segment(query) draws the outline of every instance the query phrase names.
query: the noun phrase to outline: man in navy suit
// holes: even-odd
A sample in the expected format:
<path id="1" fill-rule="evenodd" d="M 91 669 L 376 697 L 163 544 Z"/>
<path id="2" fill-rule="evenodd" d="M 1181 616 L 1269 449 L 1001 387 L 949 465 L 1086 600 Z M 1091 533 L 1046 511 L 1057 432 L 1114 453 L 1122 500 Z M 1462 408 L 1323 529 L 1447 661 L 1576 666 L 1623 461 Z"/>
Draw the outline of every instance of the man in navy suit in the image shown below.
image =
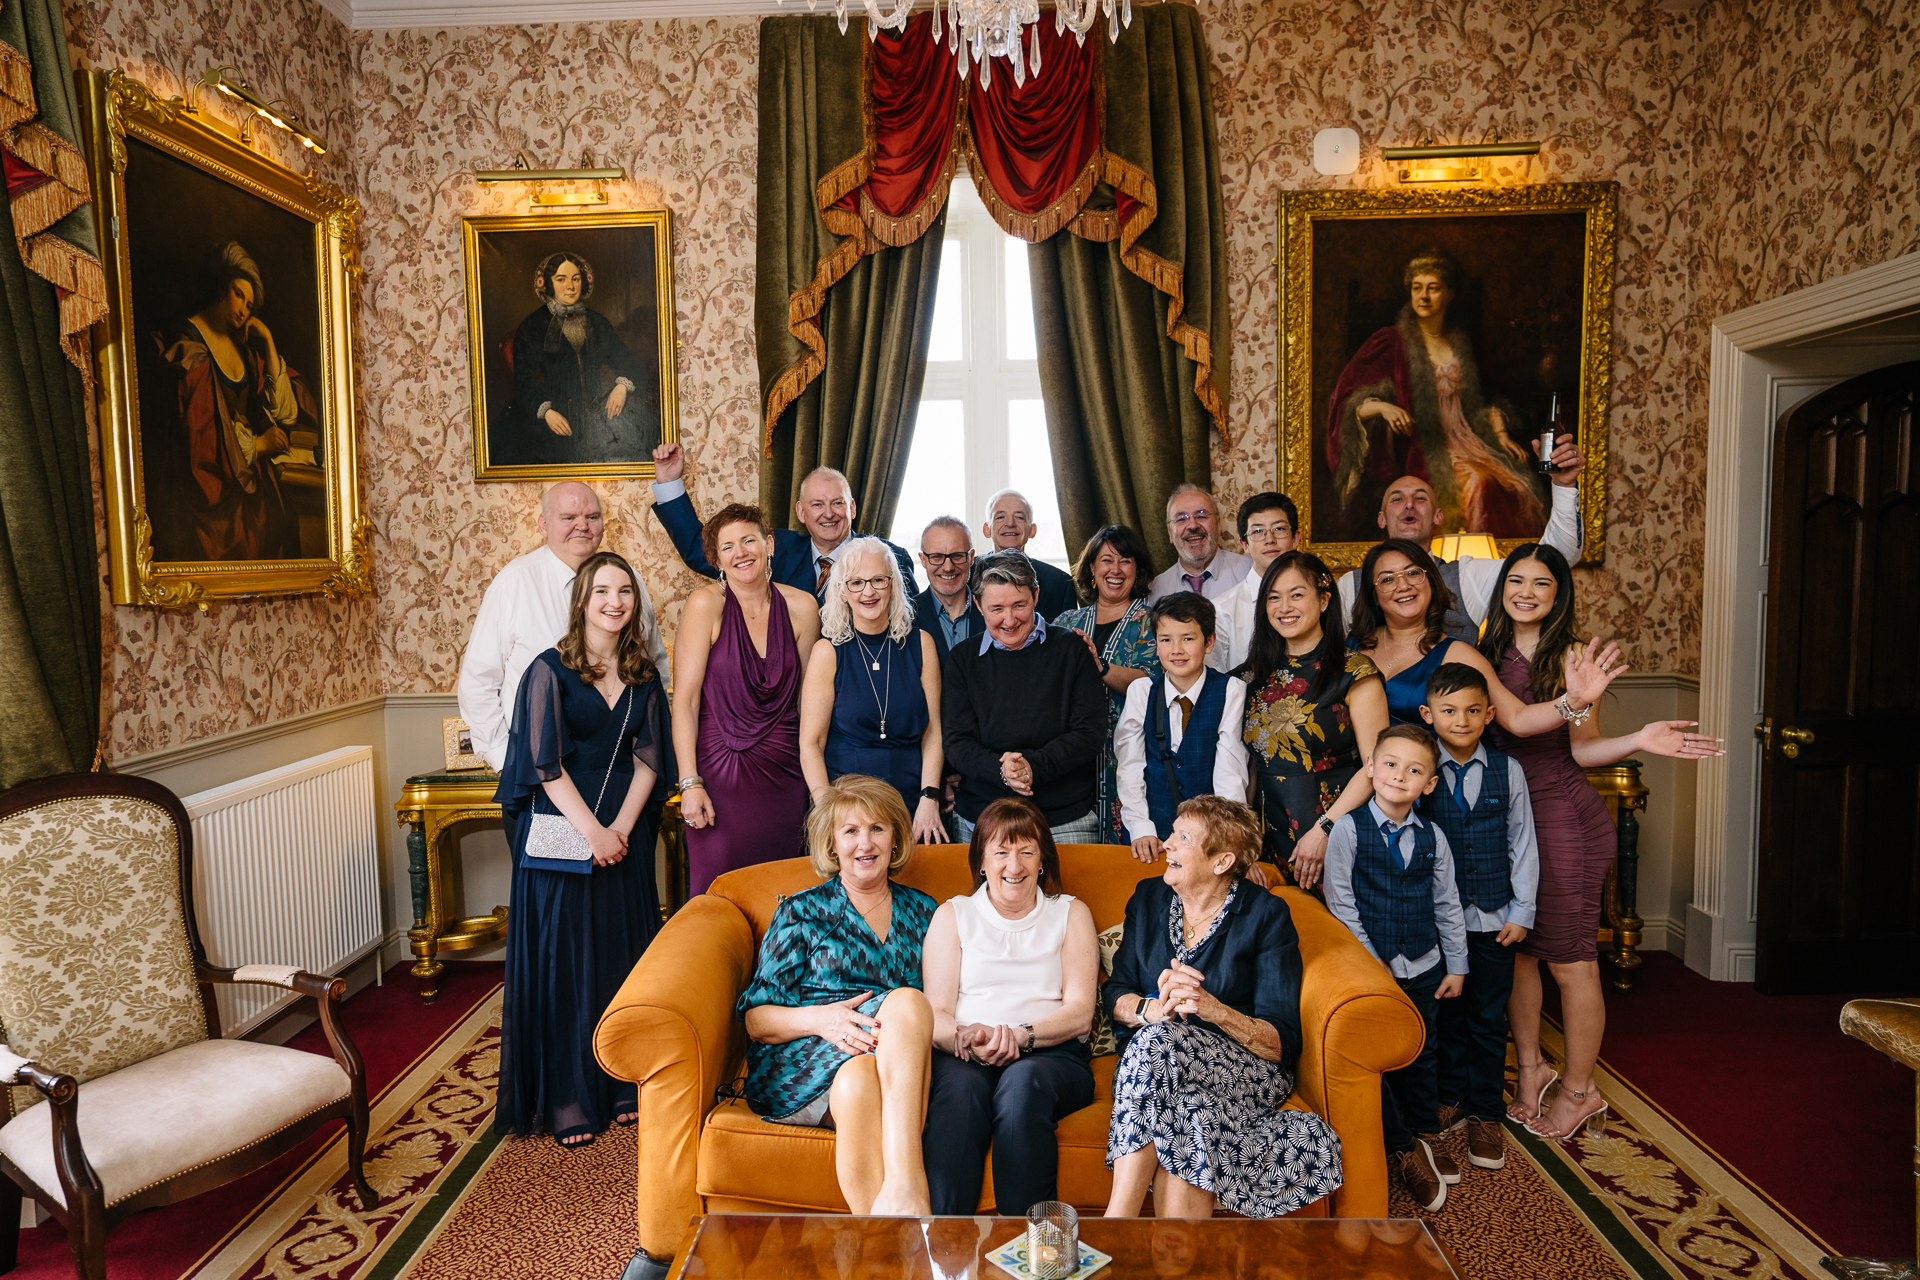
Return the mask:
<path id="1" fill-rule="evenodd" d="M 916 626 L 932 635 L 943 666 L 952 647 L 984 632 L 984 621 L 969 589 L 973 555 L 968 531 L 964 523 L 954 516 L 940 516 L 931 521 L 921 536 L 921 561 L 927 572 L 930 585 L 914 597 Z"/>
<path id="2" fill-rule="evenodd" d="M 1032 520 L 1031 505 L 1024 495 L 1014 489 L 1002 489 L 990 498 L 981 532 L 989 541 L 993 549 L 1025 550 L 1038 529 Z M 1073 577 L 1054 566 L 1030 556 L 1038 583 L 1037 612 L 1049 621 L 1079 603 Z"/>
<path id="3" fill-rule="evenodd" d="M 853 534 L 856 505 L 846 476 L 830 468 L 818 468 L 803 480 L 794 513 L 806 532 L 777 528 L 772 531 L 773 551 L 770 574 L 775 581 L 821 596 L 828 574 L 841 548 Z M 702 522 L 694 510 L 683 483 L 685 460 L 680 444 L 670 443 L 655 447 L 654 510 L 688 568 L 709 578 L 720 578 L 720 571 L 706 559 L 701 540 Z M 901 569 L 904 585 L 914 582 L 913 562 L 905 550 L 887 541 Z"/>

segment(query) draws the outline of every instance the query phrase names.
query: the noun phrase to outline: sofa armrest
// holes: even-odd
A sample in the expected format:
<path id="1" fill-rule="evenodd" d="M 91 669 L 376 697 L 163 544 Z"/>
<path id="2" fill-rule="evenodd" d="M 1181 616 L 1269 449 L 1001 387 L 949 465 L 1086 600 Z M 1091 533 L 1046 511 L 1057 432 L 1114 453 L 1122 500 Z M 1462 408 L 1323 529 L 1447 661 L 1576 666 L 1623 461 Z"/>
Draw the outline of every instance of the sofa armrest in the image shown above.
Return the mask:
<path id="1" fill-rule="evenodd" d="M 695 1189 L 700 1130 L 719 1086 L 744 1053 L 745 1035 L 733 1006 L 750 979 L 756 950 L 749 921 L 734 904 L 710 895 L 698 895 L 677 911 L 651 943 L 596 1026 L 594 1047 L 598 1062 L 612 1075 L 639 1085 L 638 1227 L 641 1246 L 654 1258 L 668 1258 L 678 1246 L 691 1218 L 701 1210 Z"/>
<path id="2" fill-rule="evenodd" d="M 1343 1217 L 1387 1217 L 1387 1175 L 1380 1114 L 1381 1073 L 1412 1063 L 1424 1043 L 1424 1030 L 1416 1009 L 1389 973 L 1318 900 L 1299 890 L 1281 890 L 1300 934 L 1303 969 L 1301 1012 L 1303 1047 L 1296 1073 L 1296 1095 L 1331 1124 L 1341 1138 L 1344 1184 L 1334 1195 L 1333 1215 Z"/>

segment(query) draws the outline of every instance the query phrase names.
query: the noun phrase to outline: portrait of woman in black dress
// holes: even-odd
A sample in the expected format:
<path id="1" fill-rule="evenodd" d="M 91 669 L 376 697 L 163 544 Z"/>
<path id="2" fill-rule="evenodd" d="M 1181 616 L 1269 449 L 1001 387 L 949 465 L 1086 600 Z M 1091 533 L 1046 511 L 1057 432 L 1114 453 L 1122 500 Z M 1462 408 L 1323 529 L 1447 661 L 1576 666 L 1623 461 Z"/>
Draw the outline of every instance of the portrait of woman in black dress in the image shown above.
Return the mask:
<path id="1" fill-rule="evenodd" d="M 593 268 L 581 254 L 563 250 L 539 262 L 532 284 L 542 304 L 521 321 L 512 340 L 513 399 L 506 427 L 495 447 L 495 461 L 516 464 L 540 462 L 609 462 L 646 457 L 661 440 L 659 407 L 652 376 L 606 316 L 587 304 L 594 287 Z"/>

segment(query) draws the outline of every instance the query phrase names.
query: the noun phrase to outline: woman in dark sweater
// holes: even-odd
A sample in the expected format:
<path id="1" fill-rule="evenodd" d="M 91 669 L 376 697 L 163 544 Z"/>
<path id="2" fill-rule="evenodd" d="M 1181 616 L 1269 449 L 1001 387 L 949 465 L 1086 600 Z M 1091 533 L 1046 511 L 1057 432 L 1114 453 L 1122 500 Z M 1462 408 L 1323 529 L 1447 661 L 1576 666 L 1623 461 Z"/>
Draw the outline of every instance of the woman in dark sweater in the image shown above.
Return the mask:
<path id="1" fill-rule="evenodd" d="M 1095 808 L 1096 764 L 1107 735 L 1107 700 L 1098 662 L 1081 635 L 1048 625 L 1036 613 L 1037 583 L 1031 562 L 1019 551 L 1002 551 L 977 561 L 973 590 L 985 623 L 985 634 L 953 648 L 943 680 L 942 712 L 944 747 L 948 768 L 961 776 L 955 803 L 955 838 L 967 843 L 981 811 L 995 799 L 1015 795 L 1029 797 L 1044 813 L 1056 843 L 1097 843 L 1100 826 Z"/>

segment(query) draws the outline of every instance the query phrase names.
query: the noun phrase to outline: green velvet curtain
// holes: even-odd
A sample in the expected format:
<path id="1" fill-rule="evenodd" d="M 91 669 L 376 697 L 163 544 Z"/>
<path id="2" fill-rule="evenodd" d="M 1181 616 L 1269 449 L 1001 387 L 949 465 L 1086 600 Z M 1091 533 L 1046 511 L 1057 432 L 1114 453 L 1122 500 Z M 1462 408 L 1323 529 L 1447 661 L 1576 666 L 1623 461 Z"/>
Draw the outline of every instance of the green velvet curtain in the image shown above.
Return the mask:
<path id="1" fill-rule="evenodd" d="M 61 347 L 59 302 L 51 283 L 27 271 L 17 252 L 0 252 L 0 300 L 9 323 L 0 327 L 0 507 L 0 789 L 44 775 L 90 766 L 98 733 L 101 656 L 98 576 L 83 381 Z M 0 196 L 0 245 L 12 245 L 15 228 L 11 203 Z"/>
<path id="2" fill-rule="evenodd" d="M 816 466 L 830 466 L 847 472 L 858 508 L 857 529 L 885 535 L 891 524 L 906 465 L 924 377 L 945 220 L 943 207 L 926 234 L 905 247 L 874 247 L 857 221 L 843 219 L 830 227 L 820 209 L 845 193 L 866 143 L 863 109 L 867 40 L 864 21 L 855 21 L 843 35 L 830 16 L 793 16 L 763 19 L 760 42 L 756 335 L 763 406 L 786 384 L 785 407 L 770 425 L 761 470 L 760 499 L 771 520 L 791 526 L 799 481 Z"/>
<path id="3" fill-rule="evenodd" d="M 1207 50 L 1199 12 L 1186 4 L 1136 8 L 1132 26 L 1105 55 L 1105 149 L 1153 181 L 1154 217 L 1130 245 L 1127 233 L 1101 244 L 1064 231 L 1029 247 L 1040 373 L 1063 528 L 1071 555 L 1104 523 L 1128 524 L 1144 535 L 1160 569 L 1173 562 L 1163 516 L 1166 494 L 1179 483 L 1211 484 L 1209 427 L 1230 431 L 1223 412 L 1230 380 L 1224 211 Z M 1088 209 L 1114 208 L 1113 192 L 1103 185 Z"/>

